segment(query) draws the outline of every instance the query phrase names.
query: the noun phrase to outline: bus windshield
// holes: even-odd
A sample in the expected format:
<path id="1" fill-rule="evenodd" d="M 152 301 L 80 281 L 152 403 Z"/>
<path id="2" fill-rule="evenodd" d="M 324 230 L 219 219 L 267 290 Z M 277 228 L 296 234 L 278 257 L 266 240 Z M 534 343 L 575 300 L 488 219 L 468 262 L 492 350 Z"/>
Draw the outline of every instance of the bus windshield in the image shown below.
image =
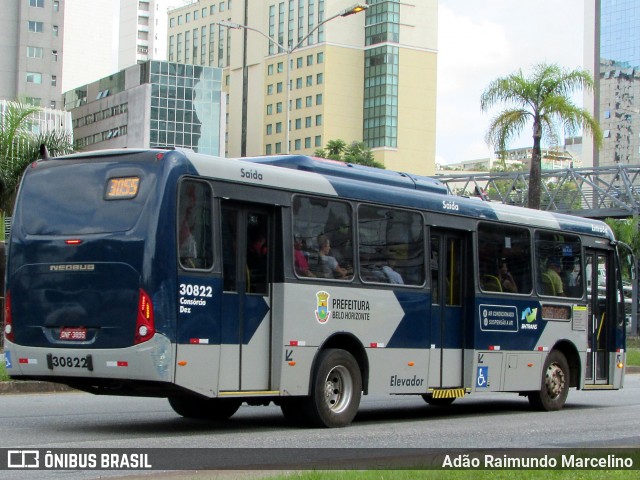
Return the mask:
<path id="1" fill-rule="evenodd" d="M 114 232 L 130 230 L 136 223 L 144 207 L 154 175 L 136 166 L 114 168 L 112 164 L 79 164 L 75 163 L 52 168 L 48 165 L 39 165 L 34 168 L 42 170 L 26 175 L 22 188 L 22 201 L 17 212 L 21 219 L 21 224 L 25 232 L 32 235 L 78 235 Z M 57 161 L 48 161 L 52 164 Z"/>

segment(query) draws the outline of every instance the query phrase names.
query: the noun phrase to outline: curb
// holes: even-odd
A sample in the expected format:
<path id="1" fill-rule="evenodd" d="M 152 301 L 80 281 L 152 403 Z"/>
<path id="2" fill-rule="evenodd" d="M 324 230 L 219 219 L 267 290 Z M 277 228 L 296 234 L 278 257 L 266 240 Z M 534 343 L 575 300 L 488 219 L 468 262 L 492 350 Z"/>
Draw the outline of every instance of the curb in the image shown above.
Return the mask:
<path id="1" fill-rule="evenodd" d="M 0 382 L 0 395 L 5 394 L 16 394 L 47 393 L 70 392 L 77 391 L 77 390 L 62 384 L 40 381 L 16 381 L 10 380 L 8 381 Z"/>

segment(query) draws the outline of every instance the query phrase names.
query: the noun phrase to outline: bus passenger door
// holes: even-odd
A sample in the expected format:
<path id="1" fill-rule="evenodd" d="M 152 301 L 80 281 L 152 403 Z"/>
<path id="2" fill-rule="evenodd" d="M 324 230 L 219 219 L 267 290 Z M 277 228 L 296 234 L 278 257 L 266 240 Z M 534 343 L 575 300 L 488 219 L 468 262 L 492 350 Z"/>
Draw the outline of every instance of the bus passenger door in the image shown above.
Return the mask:
<path id="1" fill-rule="evenodd" d="M 264 206 L 253 204 L 223 201 L 221 212 L 221 226 L 223 265 L 222 332 L 219 391 L 259 391 L 268 390 L 270 386 L 270 341 L 271 331 L 270 300 L 273 244 L 271 240 L 273 236 L 274 215 Z"/>
<path id="2" fill-rule="evenodd" d="M 585 274 L 587 283 L 588 305 L 587 347 L 587 358 L 585 372 L 585 383 L 593 385 L 609 384 L 609 357 L 608 346 L 615 329 L 615 305 L 611 305 L 615 300 L 615 296 L 611 290 L 612 281 L 615 277 L 608 252 L 591 250 L 587 250 L 586 257 L 586 269 Z"/>
<path id="3" fill-rule="evenodd" d="M 471 270 L 469 266 L 464 264 L 465 257 L 463 237 L 452 233 L 432 229 L 431 240 L 431 279 L 432 301 L 431 336 L 431 358 L 429 372 L 429 386 L 435 388 L 444 388 L 461 387 L 463 383 L 463 340 L 464 328 L 463 321 L 464 275 Z"/>

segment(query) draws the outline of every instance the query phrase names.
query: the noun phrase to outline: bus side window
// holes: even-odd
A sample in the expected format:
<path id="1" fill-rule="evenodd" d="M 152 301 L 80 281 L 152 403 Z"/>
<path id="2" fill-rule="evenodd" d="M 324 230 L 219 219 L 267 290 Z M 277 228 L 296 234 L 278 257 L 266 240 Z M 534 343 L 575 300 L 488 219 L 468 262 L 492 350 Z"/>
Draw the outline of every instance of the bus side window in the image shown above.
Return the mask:
<path id="1" fill-rule="evenodd" d="M 295 253 L 291 252 L 291 257 L 294 262 L 294 270 L 299 277 L 306 278 L 323 278 L 349 280 L 353 277 L 353 243 L 352 212 L 350 203 L 296 195 L 293 201 L 293 228 L 294 234 L 304 245 L 304 252 L 308 265 L 308 275 L 295 270 Z M 318 239 L 325 239 L 329 239 L 331 260 L 327 251 L 322 253 L 318 244 Z M 341 269 L 330 270 L 328 260 L 333 265 L 333 260 Z"/>
<path id="2" fill-rule="evenodd" d="M 531 237 L 528 229 L 485 223 L 481 223 L 478 228 L 478 270 L 479 276 L 478 281 L 481 291 L 512 294 L 517 293 L 525 294 L 531 292 L 532 281 L 531 252 Z"/>
<path id="3" fill-rule="evenodd" d="M 210 186 L 204 182 L 185 180 L 180 185 L 178 208 L 178 244 L 179 260 L 182 267 L 188 269 L 202 269 L 207 270 L 213 267 L 212 226 L 212 196 Z"/>
<path id="4" fill-rule="evenodd" d="M 538 280 L 537 285 L 539 293 L 545 295 L 561 297 L 582 298 L 584 289 L 581 268 L 582 262 L 581 243 L 579 237 L 571 235 L 559 235 L 555 233 L 536 232 L 536 254 L 538 269 Z"/>
<path id="5" fill-rule="evenodd" d="M 358 212 L 358 224 L 360 268 L 360 274 L 363 281 L 368 282 L 408 285 L 422 285 L 424 281 L 424 250 L 422 218 L 418 213 L 365 205 L 360 205 Z"/>

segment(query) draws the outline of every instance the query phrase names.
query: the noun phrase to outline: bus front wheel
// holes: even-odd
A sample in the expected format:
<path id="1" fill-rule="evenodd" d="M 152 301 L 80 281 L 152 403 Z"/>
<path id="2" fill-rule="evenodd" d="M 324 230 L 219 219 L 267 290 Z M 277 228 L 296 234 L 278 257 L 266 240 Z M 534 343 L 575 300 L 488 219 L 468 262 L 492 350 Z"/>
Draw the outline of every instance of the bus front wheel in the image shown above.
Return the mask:
<path id="1" fill-rule="evenodd" d="M 227 420 L 238 410 L 241 404 L 241 400 L 224 398 L 203 399 L 199 397 L 180 396 L 168 397 L 169 404 L 176 413 L 186 418 L 203 419 L 216 421 Z"/>
<path id="2" fill-rule="evenodd" d="M 570 372 L 567 360 L 563 354 L 558 350 L 554 350 L 548 355 L 543 368 L 541 386 L 540 390 L 535 392 L 530 392 L 528 396 L 530 404 L 534 409 L 544 411 L 553 411 L 560 410 L 564 405 L 567 397 L 570 384 Z"/>
<path id="3" fill-rule="evenodd" d="M 307 419 L 314 425 L 325 427 L 342 427 L 351 423 L 357 413 L 362 393 L 362 378 L 359 366 L 355 359 L 349 352 L 339 349 L 329 349 L 321 352 L 312 382 L 311 395 L 305 399 L 305 411 Z"/>

